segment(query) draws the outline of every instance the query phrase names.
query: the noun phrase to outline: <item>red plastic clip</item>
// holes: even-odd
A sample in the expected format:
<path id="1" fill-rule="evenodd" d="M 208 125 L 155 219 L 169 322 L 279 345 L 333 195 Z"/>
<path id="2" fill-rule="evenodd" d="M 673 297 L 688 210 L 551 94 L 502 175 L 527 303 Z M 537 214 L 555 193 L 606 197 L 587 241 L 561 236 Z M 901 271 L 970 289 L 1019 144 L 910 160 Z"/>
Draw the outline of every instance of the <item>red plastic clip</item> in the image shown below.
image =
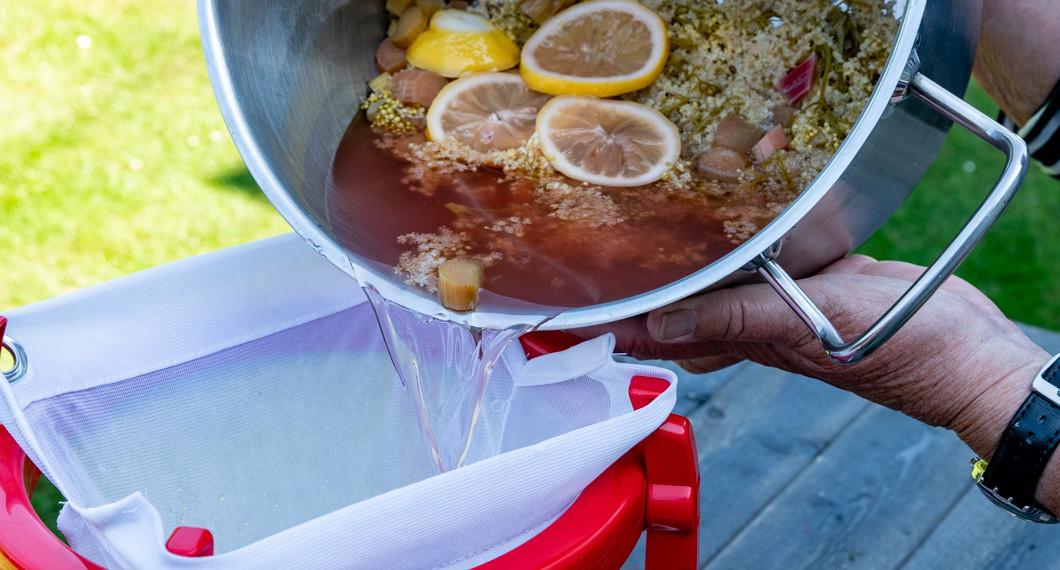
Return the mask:
<path id="1" fill-rule="evenodd" d="M 581 342 L 578 338 L 564 331 L 534 331 L 523 335 L 519 339 L 528 360 L 544 355 L 565 350 L 574 346 Z"/>
<path id="2" fill-rule="evenodd" d="M 4 337 L 7 321 L 6 317 L 0 316 L 0 342 L 2 342 Z"/>
<path id="3" fill-rule="evenodd" d="M 651 570 L 679 570 L 696 568 L 698 555 L 698 529 L 700 520 L 699 499 L 700 478 L 696 448 L 690 422 L 685 418 L 672 413 L 664 423 L 641 444 L 645 460 L 645 469 L 648 486 L 645 511 L 647 535 L 646 569 Z M 666 389 L 668 382 L 655 378 L 637 376 L 633 378 L 629 391 L 635 409 L 645 406 Z"/>
<path id="4" fill-rule="evenodd" d="M 193 527 L 180 526 L 175 529 L 166 543 L 166 548 L 170 553 L 187 557 L 197 557 L 212 556 L 214 552 L 214 541 L 211 533 L 208 529 Z"/>
<path id="5" fill-rule="evenodd" d="M 666 380 L 658 378 L 642 376 L 634 376 L 631 381 L 628 391 L 630 400 L 635 411 L 649 405 L 655 398 L 661 394 L 669 387 L 670 383 Z"/>

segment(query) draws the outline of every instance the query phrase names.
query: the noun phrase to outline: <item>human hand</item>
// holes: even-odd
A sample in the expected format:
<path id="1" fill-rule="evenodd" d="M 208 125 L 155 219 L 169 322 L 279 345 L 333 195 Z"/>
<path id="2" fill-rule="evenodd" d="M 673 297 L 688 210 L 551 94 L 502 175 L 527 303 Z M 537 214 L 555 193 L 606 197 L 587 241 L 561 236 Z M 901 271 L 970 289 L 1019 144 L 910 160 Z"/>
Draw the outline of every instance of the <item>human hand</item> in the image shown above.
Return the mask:
<path id="1" fill-rule="evenodd" d="M 746 359 L 823 380 L 930 424 L 952 429 L 980 456 L 989 457 L 1003 429 L 1029 392 L 1030 380 L 1050 356 L 1026 337 L 987 297 L 965 281 L 953 277 L 881 348 L 856 364 L 841 365 L 831 362 L 812 333 L 769 285 L 750 285 L 715 291 L 688 298 L 636 318 L 573 332 L 585 336 L 614 331 L 618 339 L 618 349 L 635 357 L 676 360 L 690 372 L 706 372 Z M 866 330 L 909 286 L 923 269 L 903 262 L 878 262 L 864 256 L 851 256 L 798 283 L 830 319 L 846 340 Z"/>

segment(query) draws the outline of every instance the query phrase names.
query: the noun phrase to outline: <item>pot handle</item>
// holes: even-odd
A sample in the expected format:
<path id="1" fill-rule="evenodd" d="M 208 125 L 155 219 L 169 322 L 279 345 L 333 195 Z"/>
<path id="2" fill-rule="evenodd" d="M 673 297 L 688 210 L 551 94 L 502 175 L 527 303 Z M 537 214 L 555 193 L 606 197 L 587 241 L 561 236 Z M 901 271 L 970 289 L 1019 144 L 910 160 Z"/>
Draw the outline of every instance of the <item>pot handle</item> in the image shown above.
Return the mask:
<path id="1" fill-rule="evenodd" d="M 845 342 L 830 321 L 797 284 L 780 266 L 768 251 L 751 263 L 816 335 L 829 357 L 837 363 L 846 364 L 858 361 L 878 348 L 899 330 L 957 268 L 996 220 L 1015 194 L 1026 173 L 1029 158 L 1026 143 L 1019 137 L 944 88 L 918 72 L 914 72 L 908 82 L 900 85 L 896 95 L 899 100 L 910 92 L 928 105 L 1005 153 L 1007 160 L 1000 177 L 973 215 L 939 256 L 885 314 L 853 341 Z"/>

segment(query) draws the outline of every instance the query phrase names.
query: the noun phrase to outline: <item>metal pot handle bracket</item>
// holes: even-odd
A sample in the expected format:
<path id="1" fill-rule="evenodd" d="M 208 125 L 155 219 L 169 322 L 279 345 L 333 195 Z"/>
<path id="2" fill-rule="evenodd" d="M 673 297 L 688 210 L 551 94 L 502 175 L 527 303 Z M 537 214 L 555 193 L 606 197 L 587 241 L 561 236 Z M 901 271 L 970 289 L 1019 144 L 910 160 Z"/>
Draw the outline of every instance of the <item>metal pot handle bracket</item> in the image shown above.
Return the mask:
<path id="1" fill-rule="evenodd" d="M 1000 177 L 973 215 L 939 256 L 912 285 L 873 326 L 852 341 L 845 343 L 830 321 L 774 259 L 775 249 L 762 254 L 749 264 L 765 278 L 814 333 L 831 359 L 839 364 L 848 364 L 860 360 L 878 348 L 899 330 L 957 268 L 997 219 L 1015 194 L 1026 173 L 1029 158 L 1026 143 L 1016 135 L 928 78 L 919 73 L 919 62 L 915 50 L 891 101 L 898 102 L 911 93 L 934 109 L 1005 153 L 1007 161 Z"/>

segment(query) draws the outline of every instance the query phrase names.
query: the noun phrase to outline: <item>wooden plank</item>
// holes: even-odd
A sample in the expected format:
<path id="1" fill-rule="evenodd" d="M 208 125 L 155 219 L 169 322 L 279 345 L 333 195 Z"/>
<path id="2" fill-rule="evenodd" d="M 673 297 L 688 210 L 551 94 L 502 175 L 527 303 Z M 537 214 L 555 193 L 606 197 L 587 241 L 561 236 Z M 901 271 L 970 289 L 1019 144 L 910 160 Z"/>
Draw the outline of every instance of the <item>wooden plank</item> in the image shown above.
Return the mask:
<path id="1" fill-rule="evenodd" d="M 725 379 L 702 405 L 687 416 L 692 423 L 700 453 L 702 521 L 699 544 L 701 562 L 713 556 L 784 487 L 868 404 L 864 400 L 825 384 L 754 364 L 743 364 L 732 377 Z M 643 569 L 644 555 L 642 540 L 623 568 L 629 570 Z"/>
<path id="2" fill-rule="evenodd" d="M 1018 324 L 1021 329 L 1030 339 L 1038 344 L 1047 351 L 1053 354 L 1060 353 L 1060 333 L 1028 325 Z"/>
<path id="3" fill-rule="evenodd" d="M 868 405 L 863 399 L 824 384 L 778 370 L 753 364 L 744 364 L 733 377 L 727 379 L 712 393 L 707 402 L 687 416 L 692 423 L 698 446 L 702 481 L 700 499 L 703 520 L 699 535 L 699 556 L 701 562 L 710 558 L 728 542 L 839 433 Z M 643 568 L 644 554 L 641 544 L 623 568 L 630 570 Z"/>
<path id="4" fill-rule="evenodd" d="M 917 551 L 901 568 L 905 570 L 934 570 L 941 568 L 983 569 L 1030 568 L 1060 568 L 1060 543 L 1057 525 L 1042 525 L 1019 520 L 994 506 L 975 488 L 969 485 L 961 500 Z"/>
<path id="5" fill-rule="evenodd" d="M 889 409 L 872 404 L 745 528 L 705 567 L 710 568 L 895 568 L 916 549 L 967 489 L 967 449 L 953 433 L 940 428 L 932 428 Z"/>
<path id="6" fill-rule="evenodd" d="M 747 368 L 720 388 L 711 400 L 691 417 L 700 450 L 702 523 L 700 533 L 700 561 L 708 560 L 718 552 L 841 432 L 868 404 L 860 398 L 822 383 L 773 369 L 755 365 Z"/>
<path id="7" fill-rule="evenodd" d="M 811 380 L 746 363 L 732 369 L 733 373 L 699 377 L 680 372 L 678 411 L 693 421 L 699 447 L 703 483 L 701 494 L 700 562 L 711 568 L 901 568 L 906 569 L 1060 567 L 1060 541 L 1055 540 L 1056 527 L 1019 522 L 988 503 L 972 485 L 968 463 L 971 453 L 953 434 L 920 423 Z M 1060 333 L 1021 325 L 1027 336 L 1050 352 L 1060 352 Z M 643 569 L 643 539 L 623 569 Z"/>

